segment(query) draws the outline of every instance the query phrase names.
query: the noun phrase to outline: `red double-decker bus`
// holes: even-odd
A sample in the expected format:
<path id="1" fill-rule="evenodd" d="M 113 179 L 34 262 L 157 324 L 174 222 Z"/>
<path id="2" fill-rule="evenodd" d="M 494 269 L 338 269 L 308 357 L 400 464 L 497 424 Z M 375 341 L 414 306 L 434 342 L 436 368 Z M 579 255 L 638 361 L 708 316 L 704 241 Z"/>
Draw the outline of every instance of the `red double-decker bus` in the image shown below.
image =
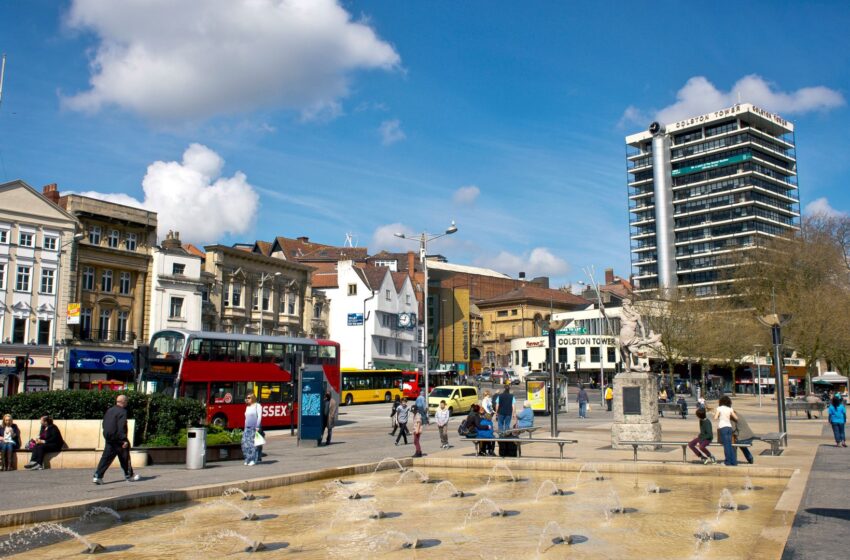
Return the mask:
<path id="1" fill-rule="evenodd" d="M 150 374 L 159 378 L 172 376 L 177 387 L 177 394 L 199 400 L 206 406 L 208 423 L 230 428 L 242 428 L 244 424 L 245 396 L 252 393 L 263 408 L 263 427 L 288 427 L 296 423 L 295 411 L 297 390 L 293 374 L 302 365 L 306 368 L 319 368 L 323 371 L 326 390 L 339 402 L 340 384 L 340 357 L 339 344 L 331 341 L 300 338 L 191 331 L 170 329 L 155 333 L 151 339 L 149 361 Z"/>

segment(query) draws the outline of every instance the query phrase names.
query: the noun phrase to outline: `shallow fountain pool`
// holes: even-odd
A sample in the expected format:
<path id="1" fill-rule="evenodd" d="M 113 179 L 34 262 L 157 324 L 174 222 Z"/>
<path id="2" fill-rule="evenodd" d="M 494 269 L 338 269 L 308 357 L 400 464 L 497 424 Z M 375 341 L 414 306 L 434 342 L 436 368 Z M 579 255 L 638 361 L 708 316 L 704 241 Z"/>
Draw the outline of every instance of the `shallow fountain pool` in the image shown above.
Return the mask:
<path id="1" fill-rule="evenodd" d="M 694 557 L 749 558 L 788 480 L 780 478 L 752 478 L 747 485 L 741 477 L 706 475 L 601 474 L 590 467 L 579 472 L 509 470 L 502 466 L 488 470 L 419 467 L 402 472 L 396 469 L 338 479 L 309 482 L 255 492 L 255 500 L 245 500 L 239 492 L 184 504 L 119 512 L 121 519 L 104 511 L 61 523 L 106 549 L 103 554 L 123 558 L 209 558 L 229 555 L 244 556 L 318 558 L 394 558 L 413 554 L 416 558 L 564 558 L 689 558 Z M 64 532 L 10 527 L 0 546 L 0 557 L 53 558 L 77 557 L 85 546 Z"/>

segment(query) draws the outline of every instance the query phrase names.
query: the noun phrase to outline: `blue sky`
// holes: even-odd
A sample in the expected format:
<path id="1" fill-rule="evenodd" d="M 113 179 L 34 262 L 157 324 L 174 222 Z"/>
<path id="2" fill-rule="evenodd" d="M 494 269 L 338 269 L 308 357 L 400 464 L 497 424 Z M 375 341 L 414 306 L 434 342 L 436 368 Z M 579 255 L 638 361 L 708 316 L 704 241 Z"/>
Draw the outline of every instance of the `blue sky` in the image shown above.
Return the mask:
<path id="1" fill-rule="evenodd" d="M 796 123 L 802 205 L 840 212 L 848 211 L 850 97 L 850 6 L 845 2 L 799 3 L 785 2 L 715 3 L 710 7 L 670 3 L 308 1 L 252 3 L 218 0 L 203 3 L 88 0 L 34 1 L 0 3 L 0 50 L 8 56 L 0 122 L 0 180 L 22 179 L 36 187 L 56 181 L 62 190 L 129 196 L 160 212 L 162 226 L 179 229 L 183 237 L 199 243 L 249 241 L 302 234 L 322 243 L 342 244 L 347 233 L 371 250 L 408 248 L 391 233 L 440 232 L 456 219 L 459 232 L 430 246 L 454 262 L 489 266 L 506 273 L 549 274 L 555 285 L 585 279 L 583 266 L 629 271 L 624 135 L 642 130 L 652 117 L 690 111 L 738 97 L 775 111 Z"/>

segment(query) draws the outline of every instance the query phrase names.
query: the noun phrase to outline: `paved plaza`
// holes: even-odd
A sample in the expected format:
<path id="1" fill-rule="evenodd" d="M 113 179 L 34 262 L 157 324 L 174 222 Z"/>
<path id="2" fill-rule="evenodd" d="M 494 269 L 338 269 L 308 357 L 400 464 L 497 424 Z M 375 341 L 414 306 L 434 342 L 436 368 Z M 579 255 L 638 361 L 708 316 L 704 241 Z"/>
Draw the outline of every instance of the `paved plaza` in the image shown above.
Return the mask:
<path id="1" fill-rule="evenodd" d="M 142 480 L 132 483 L 125 482 L 117 462 L 107 473 L 102 487 L 92 484 L 90 470 L 59 469 L 34 472 L 24 471 L 2 473 L 4 514 L 32 508 L 42 509 L 70 503 L 91 502 L 125 496 L 174 490 L 210 484 L 238 483 L 246 480 L 347 465 L 376 462 L 385 457 L 407 458 L 413 454 L 413 444 L 396 446 L 389 434 L 389 406 L 377 404 L 342 407 L 332 446 L 318 447 L 298 446 L 288 430 L 270 431 L 264 462 L 253 467 L 242 466 L 241 461 L 212 463 L 204 470 L 187 470 L 181 465 L 153 465 L 137 469 Z M 831 433 L 823 418 L 807 420 L 805 414 L 788 416 L 789 446 L 781 456 L 760 455 L 768 446 L 759 442 L 754 443 L 755 467 L 779 467 L 799 470 L 777 508 L 796 516 L 786 550 L 785 558 L 810 558 L 843 557 L 844 547 L 834 535 L 846 534 L 850 526 L 850 511 L 847 507 L 850 450 L 831 447 Z M 591 394 L 593 406 L 588 419 L 579 421 L 576 404 L 570 402 L 570 410 L 560 415 L 560 436 L 579 440 L 565 449 L 566 460 L 575 462 L 614 463 L 632 462 L 632 451 L 610 449 L 611 414 L 598 404 L 598 394 Z M 745 415 L 756 433 L 777 431 L 775 402 L 766 396 L 760 408 L 756 397 L 745 396 L 733 399 L 736 410 Z M 450 433 L 451 449 L 441 451 L 435 424 L 426 427 L 422 440 L 423 452 L 432 457 L 472 457 L 472 445 L 456 436 L 456 428 L 463 417 L 452 417 Z M 669 416 L 661 420 L 665 440 L 692 439 L 698 430 L 697 420 L 691 413 L 687 420 Z M 681 464 L 680 448 L 667 448 L 656 452 L 643 451 L 639 453 L 640 463 L 665 462 Z M 557 458 L 557 445 L 531 445 L 522 449 L 526 458 Z M 549 437 L 549 417 L 537 417 L 534 422 L 541 428 L 536 436 Z M 485 464 L 501 459 L 478 458 Z M 723 469 L 727 466 L 701 466 L 706 469 Z M 722 457 L 722 449 L 713 451 Z"/>

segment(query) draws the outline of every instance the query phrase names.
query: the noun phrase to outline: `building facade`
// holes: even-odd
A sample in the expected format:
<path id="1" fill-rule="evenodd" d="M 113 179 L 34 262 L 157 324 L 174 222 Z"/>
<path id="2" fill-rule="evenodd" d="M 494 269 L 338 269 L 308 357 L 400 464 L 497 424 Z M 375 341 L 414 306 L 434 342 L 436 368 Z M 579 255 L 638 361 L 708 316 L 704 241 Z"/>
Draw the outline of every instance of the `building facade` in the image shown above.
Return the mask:
<path id="1" fill-rule="evenodd" d="M 77 243 L 77 250 L 68 275 L 70 293 L 80 312 L 71 328 L 65 359 L 66 387 L 71 389 L 124 388 L 135 382 L 137 361 L 136 348 L 149 339 L 152 264 L 157 232 L 157 216 L 155 212 L 75 194 L 61 196 L 55 185 L 43 194 L 79 220 L 86 235 Z"/>
<path id="2" fill-rule="evenodd" d="M 0 397 L 25 391 L 37 391 L 61 387 L 62 377 L 55 372 L 55 342 L 66 338 L 66 309 L 69 298 L 62 273 L 70 269 L 75 234 L 80 226 L 78 221 L 24 182 L 17 180 L 0 185 Z M 24 371 L 17 371 L 16 366 L 18 356 L 23 357 L 26 367 Z"/>
<path id="3" fill-rule="evenodd" d="M 205 246 L 204 271 L 203 278 L 207 283 L 204 307 L 204 329 L 222 332 L 290 336 L 306 336 L 305 323 L 305 295 L 309 293 L 309 285 L 312 268 L 306 265 L 253 252 L 250 246 L 246 249 L 215 245 Z"/>
<path id="4" fill-rule="evenodd" d="M 419 364 L 420 343 L 418 337 L 418 304 L 411 280 L 407 274 L 400 272 L 393 272 L 387 267 L 361 267 L 350 261 L 340 261 L 338 268 L 338 287 L 324 290 L 330 303 L 330 327 L 333 339 L 341 344 L 341 366 L 351 368 L 384 368 L 415 369 Z"/>
<path id="5" fill-rule="evenodd" d="M 759 237 L 783 235 L 799 227 L 800 212 L 797 181 L 794 125 L 783 118 L 750 104 L 739 105 L 671 123 L 651 123 L 649 130 L 626 137 L 631 249 L 635 288 L 638 293 L 667 292 L 684 288 L 695 295 L 711 297 L 729 288 L 733 252 L 758 245 Z"/>
<path id="6" fill-rule="evenodd" d="M 180 328 L 190 330 L 202 330 L 202 302 L 205 292 L 205 283 L 201 276 L 202 266 L 202 258 L 184 249 L 179 238 L 179 232 L 170 232 L 153 253 L 152 282 L 150 331 L 147 339 L 159 330 L 170 328 Z"/>

